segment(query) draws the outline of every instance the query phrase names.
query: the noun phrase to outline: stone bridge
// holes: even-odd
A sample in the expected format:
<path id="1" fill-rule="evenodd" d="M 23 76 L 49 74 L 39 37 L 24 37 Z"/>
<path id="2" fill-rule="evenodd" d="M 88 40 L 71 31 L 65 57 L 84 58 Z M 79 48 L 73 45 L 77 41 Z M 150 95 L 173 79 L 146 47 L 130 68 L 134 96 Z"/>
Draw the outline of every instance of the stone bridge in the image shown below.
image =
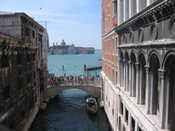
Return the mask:
<path id="1" fill-rule="evenodd" d="M 50 101 L 48 100 L 54 97 L 60 92 L 66 89 L 80 89 L 87 92 L 88 93 L 93 96 L 99 98 L 101 95 L 101 86 L 102 88 L 101 80 L 82 80 L 78 81 L 72 80 L 74 81 L 64 81 L 60 82 L 58 85 L 56 85 L 51 86 L 50 84 L 46 90 L 47 101 Z"/>

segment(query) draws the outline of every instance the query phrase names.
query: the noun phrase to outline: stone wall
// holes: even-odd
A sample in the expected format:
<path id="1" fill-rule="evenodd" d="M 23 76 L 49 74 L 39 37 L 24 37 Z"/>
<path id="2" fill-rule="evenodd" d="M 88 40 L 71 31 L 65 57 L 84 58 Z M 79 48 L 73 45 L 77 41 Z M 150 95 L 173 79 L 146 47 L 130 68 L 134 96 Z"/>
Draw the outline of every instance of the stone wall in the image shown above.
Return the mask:
<path id="1" fill-rule="evenodd" d="M 5 28 L 3 34 L 0 34 L 0 123 L 9 128 L 13 130 L 20 131 L 27 131 L 30 127 L 31 124 L 39 110 L 41 104 L 44 99 L 41 97 L 44 97 L 44 90 L 47 86 L 47 57 L 48 38 L 46 30 L 40 25 L 30 17 L 23 13 L 17 13 L 13 14 L 0 15 L 0 25 Z M 8 28 L 19 33 L 20 37 L 16 39 L 16 35 L 11 32 L 6 31 Z M 16 27 L 20 27 L 20 31 L 15 28 Z M 7 20 L 7 24 L 3 22 Z M 9 35 L 2 35 L 7 34 Z"/>
<path id="2" fill-rule="evenodd" d="M 0 59 L 1 63 L 0 68 L 0 102 L 0 114 L 1 114 L 0 118 L 0 122 L 9 127 L 12 129 L 22 129 L 21 125 L 23 125 L 23 119 L 29 115 L 29 111 L 33 108 L 37 98 L 37 93 L 34 85 L 35 79 L 36 78 L 30 77 L 35 75 L 35 73 L 33 69 L 35 68 L 34 59 L 33 57 L 34 53 L 29 49 L 16 48 L 10 47 L 10 43 L 3 41 L 1 44 L 0 53 L 1 51 Z"/>

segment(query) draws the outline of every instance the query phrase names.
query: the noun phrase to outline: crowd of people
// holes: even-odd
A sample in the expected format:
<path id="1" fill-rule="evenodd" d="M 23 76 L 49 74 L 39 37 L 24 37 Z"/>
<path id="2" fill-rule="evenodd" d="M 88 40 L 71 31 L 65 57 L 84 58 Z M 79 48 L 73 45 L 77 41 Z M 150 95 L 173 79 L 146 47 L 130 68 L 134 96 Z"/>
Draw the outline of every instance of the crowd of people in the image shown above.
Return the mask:
<path id="1" fill-rule="evenodd" d="M 89 75 L 88 76 L 86 75 L 72 76 L 73 75 L 68 76 L 64 75 L 65 76 L 60 76 L 58 77 L 54 75 L 56 74 L 49 74 L 48 79 L 48 85 L 57 85 L 63 83 L 61 82 L 70 81 L 74 81 L 78 82 L 85 81 L 92 81 L 100 79 L 98 78 L 100 77 Z"/>

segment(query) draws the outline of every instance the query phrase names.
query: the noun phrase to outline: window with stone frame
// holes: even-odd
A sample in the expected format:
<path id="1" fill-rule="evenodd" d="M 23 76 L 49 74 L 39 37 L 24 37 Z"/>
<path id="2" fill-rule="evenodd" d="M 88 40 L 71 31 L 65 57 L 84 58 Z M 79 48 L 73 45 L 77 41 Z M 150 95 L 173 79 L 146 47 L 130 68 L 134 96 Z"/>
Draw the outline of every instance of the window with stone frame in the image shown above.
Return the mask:
<path id="1" fill-rule="evenodd" d="M 20 65 L 22 64 L 22 55 L 18 53 L 17 56 L 17 64 Z"/>
<path id="2" fill-rule="evenodd" d="M 35 31 L 33 29 L 32 33 L 32 37 L 35 38 Z"/>
<path id="3" fill-rule="evenodd" d="M 30 29 L 27 27 L 25 27 L 25 36 L 30 36 Z"/>
<path id="4" fill-rule="evenodd" d="M 2 92 L 3 98 L 3 100 L 7 100 L 10 96 L 10 87 L 9 86 L 5 86 L 7 87 L 3 88 Z"/>
<path id="5" fill-rule="evenodd" d="M 113 13 L 113 17 L 117 17 L 117 0 L 112 0 L 112 5 Z"/>
<path id="6" fill-rule="evenodd" d="M 38 34 L 38 41 L 41 42 L 42 42 L 42 35 L 40 34 Z"/>
<path id="7" fill-rule="evenodd" d="M 1 68 L 4 68 L 9 66 L 8 56 L 3 54 L 1 57 L 0 62 L 1 60 Z"/>

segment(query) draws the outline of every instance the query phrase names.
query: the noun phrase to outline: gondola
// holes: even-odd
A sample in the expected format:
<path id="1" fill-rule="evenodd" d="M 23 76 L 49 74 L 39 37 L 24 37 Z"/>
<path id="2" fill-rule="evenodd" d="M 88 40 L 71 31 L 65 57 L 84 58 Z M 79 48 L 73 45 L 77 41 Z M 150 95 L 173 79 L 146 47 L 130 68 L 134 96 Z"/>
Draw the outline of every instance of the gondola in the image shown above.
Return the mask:
<path id="1" fill-rule="evenodd" d="M 95 115 L 97 113 L 98 109 L 98 104 L 95 98 L 91 97 L 90 97 L 86 99 L 86 109 L 89 114 L 94 114 Z"/>

